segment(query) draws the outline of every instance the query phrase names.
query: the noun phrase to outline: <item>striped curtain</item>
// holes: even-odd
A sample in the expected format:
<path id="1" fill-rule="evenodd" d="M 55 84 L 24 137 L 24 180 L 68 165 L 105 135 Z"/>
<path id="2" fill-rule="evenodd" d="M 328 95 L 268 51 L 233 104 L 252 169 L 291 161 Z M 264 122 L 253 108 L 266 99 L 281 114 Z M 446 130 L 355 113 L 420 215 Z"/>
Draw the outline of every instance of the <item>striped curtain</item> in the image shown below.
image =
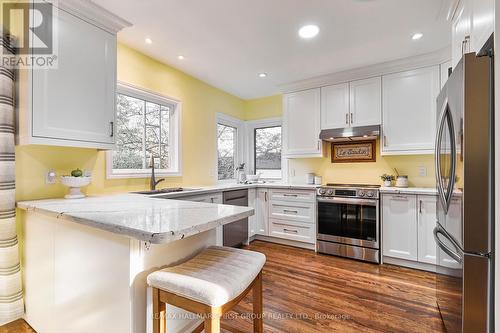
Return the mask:
<path id="1" fill-rule="evenodd" d="M 22 284 L 16 227 L 15 208 L 15 144 L 14 140 L 15 130 L 14 103 L 14 70 L 0 67 L 0 325 L 10 322 L 23 316 L 24 310 Z M 0 36 L 0 45 L 2 54 L 13 54 L 11 40 L 8 35 Z"/>

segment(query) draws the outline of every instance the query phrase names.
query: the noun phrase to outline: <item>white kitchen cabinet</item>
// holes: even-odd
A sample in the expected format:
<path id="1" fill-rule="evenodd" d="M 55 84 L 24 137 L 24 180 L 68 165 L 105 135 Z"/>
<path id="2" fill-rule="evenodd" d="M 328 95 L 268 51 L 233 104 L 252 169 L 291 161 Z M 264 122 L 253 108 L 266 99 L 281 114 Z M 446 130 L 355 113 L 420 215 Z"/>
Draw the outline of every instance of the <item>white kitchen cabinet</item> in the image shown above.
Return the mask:
<path id="1" fill-rule="evenodd" d="M 318 88 L 287 94 L 284 95 L 284 108 L 283 121 L 284 143 L 284 152 L 285 156 L 290 158 L 323 157 L 323 146 L 322 142 L 319 138 L 321 117 L 320 116 L 320 89 Z"/>
<path id="2" fill-rule="evenodd" d="M 452 66 L 451 60 L 444 63 L 440 64 L 440 85 L 441 89 L 443 88 L 447 81 L 449 76 L 449 68 L 453 67 Z"/>
<path id="3" fill-rule="evenodd" d="M 429 195 L 417 195 L 418 213 L 418 261 L 423 263 L 436 264 L 436 245 L 433 234 L 433 231 L 436 225 L 436 206 L 437 196 Z"/>
<path id="4" fill-rule="evenodd" d="M 349 83 L 342 83 L 321 88 L 321 129 L 330 129 L 348 127 L 350 119 L 349 118 Z"/>
<path id="5" fill-rule="evenodd" d="M 251 188 L 249 189 L 248 190 L 248 207 L 254 208 L 254 210 L 256 209 L 257 199 L 257 191 L 255 188 Z M 249 238 L 253 237 L 256 233 L 255 229 L 256 221 L 256 217 L 255 212 L 253 216 L 248 217 L 248 238 Z"/>
<path id="6" fill-rule="evenodd" d="M 18 144 L 42 144 L 109 149 L 114 147 L 114 135 L 116 88 L 116 67 L 117 49 L 116 32 L 126 24 L 118 18 L 113 17 L 115 24 L 108 29 L 106 25 L 98 25 L 78 12 L 70 11 L 63 6 L 58 8 L 57 25 L 57 68 L 26 70 L 20 75 Z M 93 8 L 94 14 L 97 10 L 91 3 L 87 8 Z M 107 17 L 112 15 L 106 12 Z"/>
<path id="7" fill-rule="evenodd" d="M 460 0 L 457 5 L 454 16 L 452 22 L 452 67 L 455 68 L 461 58 L 463 54 L 471 52 L 470 38 L 472 27 L 472 4 L 471 0 Z"/>
<path id="8" fill-rule="evenodd" d="M 382 198 L 382 228 L 383 236 L 382 240 L 383 248 L 383 256 L 415 261 L 418 259 L 418 254 L 417 231 L 418 233 L 416 199 L 415 195 L 391 194 L 384 194 Z"/>
<path id="9" fill-rule="evenodd" d="M 436 123 L 436 99 L 440 90 L 440 69 L 438 65 L 382 76 L 383 105 L 382 146 L 382 155 L 429 154 L 434 153 L 434 142 Z"/>
<path id="10" fill-rule="evenodd" d="M 381 125 L 381 112 L 382 104 L 381 77 L 375 77 L 362 80 L 353 81 L 349 83 L 350 94 L 349 111 L 349 119 L 351 127 L 360 126 Z"/>
<path id="11" fill-rule="evenodd" d="M 257 193 L 255 205 L 255 234 L 267 236 L 269 235 L 269 190 L 264 188 L 257 188 Z"/>
<path id="12" fill-rule="evenodd" d="M 473 51 L 478 52 L 483 46 L 494 31 L 495 19 L 495 0 L 468 0 L 472 2 L 472 9 L 471 32 L 471 47 Z"/>

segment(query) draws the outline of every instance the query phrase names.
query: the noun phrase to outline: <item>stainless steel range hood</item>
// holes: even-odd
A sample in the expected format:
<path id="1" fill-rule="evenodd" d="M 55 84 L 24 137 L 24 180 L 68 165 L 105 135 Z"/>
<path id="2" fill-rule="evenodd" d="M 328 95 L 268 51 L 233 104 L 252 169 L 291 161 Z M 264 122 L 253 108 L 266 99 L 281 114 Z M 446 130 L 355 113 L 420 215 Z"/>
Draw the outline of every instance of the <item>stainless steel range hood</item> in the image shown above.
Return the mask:
<path id="1" fill-rule="evenodd" d="M 364 126 L 344 128 L 330 129 L 322 130 L 320 134 L 320 139 L 325 141 L 334 142 L 343 142 L 356 141 L 376 139 L 380 136 L 380 125 L 375 125 L 373 126 Z"/>

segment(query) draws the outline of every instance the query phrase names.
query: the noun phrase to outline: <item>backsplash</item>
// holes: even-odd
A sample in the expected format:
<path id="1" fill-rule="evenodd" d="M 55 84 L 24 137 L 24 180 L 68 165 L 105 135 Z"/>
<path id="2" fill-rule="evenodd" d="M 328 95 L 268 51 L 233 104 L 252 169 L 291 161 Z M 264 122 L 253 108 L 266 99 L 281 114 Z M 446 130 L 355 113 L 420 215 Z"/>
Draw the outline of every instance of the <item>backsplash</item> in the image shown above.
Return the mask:
<path id="1" fill-rule="evenodd" d="M 312 172 L 323 177 L 323 183 L 348 183 L 383 184 L 379 176 L 385 173 L 390 174 L 395 174 L 394 169 L 395 167 L 401 175 L 408 175 L 409 179 L 409 185 L 416 187 L 435 187 L 435 179 L 434 156 L 430 155 L 380 156 L 380 140 L 377 140 L 377 145 L 376 149 L 377 153 L 376 162 L 348 163 L 331 163 L 331 147 L 326 148 L 328 152 L 326 157 L 322 158 L 293 159 L 289 161 L 289 168 L 290 172 L 289 179 L 291 183 L 304 183 L 306 178 L 306 173 Z M 426 168 L 426 176 L 420 175 L 420 168 Z"/>

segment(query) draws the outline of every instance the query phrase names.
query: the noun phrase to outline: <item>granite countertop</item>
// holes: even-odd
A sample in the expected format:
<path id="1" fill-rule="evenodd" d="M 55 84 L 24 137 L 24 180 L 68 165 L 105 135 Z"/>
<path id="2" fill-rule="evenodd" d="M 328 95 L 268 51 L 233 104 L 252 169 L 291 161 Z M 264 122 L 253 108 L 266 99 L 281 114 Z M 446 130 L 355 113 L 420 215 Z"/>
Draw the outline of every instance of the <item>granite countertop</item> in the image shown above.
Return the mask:
<path id="1" fill-rule="evenodd" d="M 254 214 L 253 208 L 185 201 L 162 199 L 134 194 L 122 194 L 111 196 L 98 196 L 72 200 L 64 199 L 53 199 L 30 201 L 22 201 L 17 203 L 18 208 L 89 226 L 156 244 L 167 243 L 209 230 L 250 216 Z"/>

